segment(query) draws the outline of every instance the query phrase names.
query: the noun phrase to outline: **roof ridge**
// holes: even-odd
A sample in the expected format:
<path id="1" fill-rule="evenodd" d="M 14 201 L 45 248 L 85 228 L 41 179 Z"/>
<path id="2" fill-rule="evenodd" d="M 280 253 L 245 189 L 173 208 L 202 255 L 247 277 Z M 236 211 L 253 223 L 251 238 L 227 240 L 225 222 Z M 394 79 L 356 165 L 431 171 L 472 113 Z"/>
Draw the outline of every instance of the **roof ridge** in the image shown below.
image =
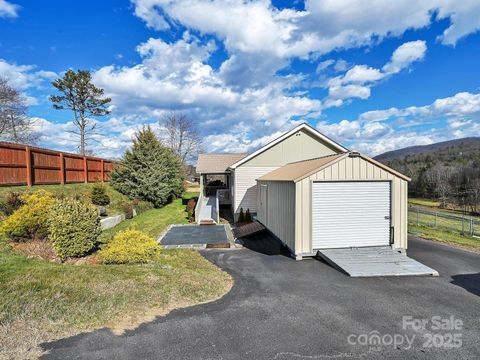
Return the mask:
<path id="1" fill-rule="evenodd" d="M 199 156 L 202 155 L 246 155 L 249 153 L 200 153 Z"/>

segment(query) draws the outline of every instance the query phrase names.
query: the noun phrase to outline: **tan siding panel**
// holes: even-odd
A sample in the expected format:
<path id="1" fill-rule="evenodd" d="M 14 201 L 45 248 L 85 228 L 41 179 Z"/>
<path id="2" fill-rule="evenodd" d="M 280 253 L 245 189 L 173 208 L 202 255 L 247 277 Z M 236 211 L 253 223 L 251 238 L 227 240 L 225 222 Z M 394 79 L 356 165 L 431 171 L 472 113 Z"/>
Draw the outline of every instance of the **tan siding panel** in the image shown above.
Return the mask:
<path id="1" fill-rule="evenodd" d="M 408 182 L 360 158 L 350 158 L 348 157 L 337 162 L 339 171 L 332 171 L 332 166 L 326 168 L 307 178 L 300 181 L 296 188 L 302 193 L 296 195 L 299 200 L 296 204 L 297 208 L 297 226 L 302 227 L 297 233 L 296 243 L 302 246 L 300 253 L 307 253 L 311 251 L 311 180 L 342 181 L 348 180 L 357 181 L 368 181 L 391 180 L 392 202 L 392 224 L 394 227 L 394 247 L 399 248 L 407 248 L 407 190 Z"/>
<path id="2" fill-rule="evenodd" d="M 251 213 L 256 213 L 257 199 L 257 185 L 256 180 L 260 177 L 277 168 L 278 167 L 252 167 L 240 166 L 235 170 L 234 179 L 235 188 L 234 205 L 234 212 L 238 213 L 242 207 L 245 211 L 249 208 Z"/>
<path id="3" fill-rule="evenodd" d="M 259 221 L 263 223 L 269 230 L 283 242 L 295 253 L 295 210 L 296 206 L 295 193 L 295 185 L 293 182 L 263 181 L 258 183 L 259 186 L 266 185 L 266 190 L 267 194 L 266 198 L 265 211 L 259 211 L 260 216 Z M 260 202 L 257 203 L 260 207 Z M 267 214 L 264 217 L 263 213 Z"/>
<path id="4" fill-rule="evenodd" d="M 316 158 L 329 155 L 337 154 L 338 152 L 329 145 L 304 130 L 301 130 L 287 138 L 243 164 L 242 166 L 254 167 L 275 166 L 281 166 L 293 162 Z"/>

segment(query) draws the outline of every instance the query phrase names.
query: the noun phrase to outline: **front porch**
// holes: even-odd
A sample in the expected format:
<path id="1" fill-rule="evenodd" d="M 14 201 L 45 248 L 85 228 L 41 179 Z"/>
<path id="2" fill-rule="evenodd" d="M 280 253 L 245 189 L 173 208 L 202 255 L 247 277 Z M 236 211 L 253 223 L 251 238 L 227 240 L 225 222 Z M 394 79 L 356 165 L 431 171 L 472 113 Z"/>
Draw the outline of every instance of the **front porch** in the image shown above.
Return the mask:
<path id="1" fill-rule="evenodd" d="M 201 174 L 200 179 L 200 190 L 203 196 L 209 198 L 214 197 L 218 198 L 219 205 L 231 205 L 232 201 L 231 190 L 231 175 L 228 171 L 223 173 L 211 173 Z"/>
<path id="2" fill-rule="evenodd" d="M 232 204 L 231 187 L 231 174 L 228 172 L 216 173 L 204 173 L 200 175 L 200 194 L 195 211 L 195 219 L 198 224 L 220 224 L 220 206 L 228 206 Z"/>

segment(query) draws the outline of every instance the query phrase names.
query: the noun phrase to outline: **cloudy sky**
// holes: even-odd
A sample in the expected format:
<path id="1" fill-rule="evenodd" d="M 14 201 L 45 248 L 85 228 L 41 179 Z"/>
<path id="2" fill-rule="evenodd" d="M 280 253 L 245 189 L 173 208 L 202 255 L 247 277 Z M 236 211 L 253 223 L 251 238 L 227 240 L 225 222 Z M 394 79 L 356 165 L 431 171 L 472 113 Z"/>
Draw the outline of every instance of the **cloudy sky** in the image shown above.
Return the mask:
<path id="1" fill-rule="evenodd" d="M 101 0 L 64 1 L 60 0 L 0 0 L 0 73 L 25 94 L 29 105 L 29 116 L 36 118 L 36 128 L 42 135 L 39 146 L 74 151 L 77 143 L 69 131 L 72 127 L 70 113 L 53 109 L 47 97 L 54 92 L 51 81 L 68 69 L 91 69 L 96 86 L 103 87 L 112 100 L 112 115 L 102 120 L 103 134 L 96 135 L 95 154 L 117 158 L 129 144 L 133 133 L 141 124 L 154 123 L 172 111 L 182 112 L 197 122 L 209 152 L 249 152 L 304 120 L 346 146 L 372 155 L 407 146 L 469 136 L 480 136 L 480 0 L 402 0 L 310 0 L 306 1 L 228 0 Z"/>

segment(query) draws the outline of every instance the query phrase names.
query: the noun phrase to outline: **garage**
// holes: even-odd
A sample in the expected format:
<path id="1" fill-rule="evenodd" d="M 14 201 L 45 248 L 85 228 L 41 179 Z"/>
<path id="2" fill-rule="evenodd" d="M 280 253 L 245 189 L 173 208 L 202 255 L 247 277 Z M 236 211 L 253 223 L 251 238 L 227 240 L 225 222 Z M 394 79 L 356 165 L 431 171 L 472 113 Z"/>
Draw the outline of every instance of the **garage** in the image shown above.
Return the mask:
<path id="1" fill-rule="evenodd" d="M 257 220 L 286 245 L 294 257 L 300 260 L 304 257 L 317 255 L 318 250 L 377 247 L 387 247 L 405 253 L 407 246 L 407 195 L 408 177 L 358 152 L 348 152 L 287 164 L 257 179 L 259 191 Z"/>
<path id="2" fill-rule="evenodd" d="M 390 219 L 391 215 L 390 200 L 390 181 L 367 181 L 357 182 L 353 181 L 343 182 L 333 182 L 312 182 L 312 249 L 322 249 L 373 246 L 388 246 L 390 242 Z"/>

